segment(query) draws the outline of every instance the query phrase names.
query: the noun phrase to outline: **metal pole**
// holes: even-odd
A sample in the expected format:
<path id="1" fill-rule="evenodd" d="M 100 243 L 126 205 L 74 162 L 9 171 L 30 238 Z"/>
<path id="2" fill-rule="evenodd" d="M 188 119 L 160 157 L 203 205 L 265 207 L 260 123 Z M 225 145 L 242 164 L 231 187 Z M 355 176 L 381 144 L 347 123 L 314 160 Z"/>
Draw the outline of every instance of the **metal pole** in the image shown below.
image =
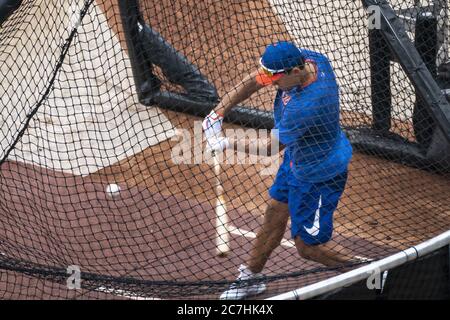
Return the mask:
<path id="1" fill-rule="evenodd" d="M 426 255 L 450 243 L 450 229 L 440 235 L 415 246 L 383 259 L 362 267 L 329 279 L 279 295 L 266 299 L 269 300 L 305 300 L 354 283 L 367 278 L 375 272 L 382 272 L 393 268 Z"/>

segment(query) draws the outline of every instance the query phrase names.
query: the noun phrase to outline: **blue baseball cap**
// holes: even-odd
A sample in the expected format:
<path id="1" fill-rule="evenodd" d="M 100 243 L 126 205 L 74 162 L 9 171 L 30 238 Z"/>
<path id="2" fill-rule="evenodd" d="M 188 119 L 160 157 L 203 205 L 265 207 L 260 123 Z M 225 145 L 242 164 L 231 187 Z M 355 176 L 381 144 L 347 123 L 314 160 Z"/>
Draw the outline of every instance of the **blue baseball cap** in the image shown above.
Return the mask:
<path id="1" fill-rule="evenodd" d="M 282 72 L 286 70 L 291 69 L 304 63 L 304 59 L 302 54 L 300 50 L 294 43 L 286 41 L 280 41 L 273 44 L 268 45 L 265 50 L 261 58 L 260 63 L 263 68 L 273 73 L 277 73 Z"/>

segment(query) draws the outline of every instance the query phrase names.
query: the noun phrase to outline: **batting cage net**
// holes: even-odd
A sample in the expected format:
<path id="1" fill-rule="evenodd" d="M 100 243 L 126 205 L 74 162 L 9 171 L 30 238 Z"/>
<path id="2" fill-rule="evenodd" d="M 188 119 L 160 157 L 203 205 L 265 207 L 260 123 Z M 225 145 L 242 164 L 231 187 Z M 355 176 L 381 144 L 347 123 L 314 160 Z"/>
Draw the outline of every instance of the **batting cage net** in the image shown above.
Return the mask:
<path id="1" fill-rule="evenodd" d="M 239 284 L 257 286 L 266 283 L 266 291 L 255 298 L 264 298 L 318 282 L 404 250 L 447 231 L 450 226 L 450 110 L 446 99 L 450 93 L 450 67 L 448 47 L 448 1 L 330 1 L 264 0 L 254 1 L 212 0 L 122 0 L 9 0 L 0 2 L 1 131 L 0 136 L 0 297 L 8 299 L 180 299 L 217 299 L 236 279 L 240 265 L 248 264 L 256 242 L 275 248 L 259 276 Z M 331 203 L 326 221 L 319 217 L 326 198 L 316 199 L 312 189 L 297 196 L 298 206 L 289 210 L 298 214 L 295 225 L 288 218 L 287 205 L 277 215 L 266 209 L 271 203 L 269 192 L 285 152 L 251 155 L 231 147 L 219 153 L 207 153 L 201 121 L 219 102 L 232 96 L 236 84 L 257 68 L 267 45 L 287 40 L 301 48 L 324 54 L 332 65 L 339 89 L 339 111 L 326 107 L 321 119 L 338 120 L 353 149 L 346 180 L 327 179 L 327 188 L 336 190 L 340 202 Z M 277 89 L 269 84 L 239 104 L 224 117 L 223 132 L 229 138 L 251 141 L 270 139 L 274 123 L 273 108 Z M 327 124 L 318 122 L 298 141 L 321 144 L 320 152 L 309 154 L 309 165 L 324 159 L 335 138 L 320 133 Z M 302 218 L 313 253 L 297 247 L 291 232 Z M 325 246 L 341 263 L 317 257 L 315 249 Z M 284 213 L 288 225 L 281 233 L 273 234 Z M 401 275 L 418 272 L 419 268 L 408 267 Z M 284 105 L 293 97 L 282 96 Z M 318 65 L 316 77 L 325 71 Z"/>

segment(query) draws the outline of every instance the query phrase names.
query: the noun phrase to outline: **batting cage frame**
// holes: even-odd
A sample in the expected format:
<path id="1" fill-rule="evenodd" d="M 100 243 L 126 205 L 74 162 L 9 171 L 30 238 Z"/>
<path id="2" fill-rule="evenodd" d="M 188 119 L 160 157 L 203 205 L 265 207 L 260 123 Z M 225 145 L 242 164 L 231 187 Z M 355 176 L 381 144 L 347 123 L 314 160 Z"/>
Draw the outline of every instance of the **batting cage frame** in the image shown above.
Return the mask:
<path id="1" fill-rule="evenodd" d="M 449 0 L 429 1 L 396 0 L 328 1 L 265 0 L 261 1 L 208 0 L 202 1 L 96 0 L 8 0 L 0 3 L 0 71 L 2 76 L 0 186 L 0 297 L 8 299 L 212 299 L 223 298 L 226 292 L 249 288 L 256 294 L 240 298 L 281 300 L 304 299 L 448 299 L 450 226 L 450 109 Z M 321 175 L 349 154 L 346 170 L 326 180 L 303 180 L 294 175 L 309 163 L 284 162 L 295 154 L 275 149 L 252 158 L 250 144 L 239 150 L 238 139 L 259 141 L 272 140 L 281 122 L 277 117 L 276 105 L 288 106 L 329 71 L 331 75 L 318 121 L 296 140 L 318 146 L 308 161 L 335 159 Z M 224 150 L 210 150 L 206 122 L 221 117 L 219 110 L 252 74 L 271 76 L 304 70 L 306 65 L 315 71 L 315 80 L 295 86 L 298 96 L 274 83 L 257 82 L 259 91 L 242 99 L 219 121 L 224 140 L 213 140 Z M 305 56 L 298 65 L 272 69 L 263 64 L 264 53 L 286 43 Z M 312 238 L 325 228 L 331 235 L 311 244 L 293 233 L 295 210 L 309 215 L 301 225 Z M 269 242 L 273 247 L 263 260 L 262 274 L 245 266 Z M 315 249 L 328 246 L 339 254 L 340 263 L 314 256 Z M 264 241 L 266 228 L 276 222 L 285 227 Z M 304 201 L 294 208 L 295 198 L 281 199 L 284 188 Z M 325 206 L 332 207 L 330 220 L 321 226 Z M 334 190 L 333 203 L 326 202 L 325 191 Z M 293 176 L 281 187 L 284 170 Z M 329 84 L 336 83 L 337 98 L 332 96 Z"/>

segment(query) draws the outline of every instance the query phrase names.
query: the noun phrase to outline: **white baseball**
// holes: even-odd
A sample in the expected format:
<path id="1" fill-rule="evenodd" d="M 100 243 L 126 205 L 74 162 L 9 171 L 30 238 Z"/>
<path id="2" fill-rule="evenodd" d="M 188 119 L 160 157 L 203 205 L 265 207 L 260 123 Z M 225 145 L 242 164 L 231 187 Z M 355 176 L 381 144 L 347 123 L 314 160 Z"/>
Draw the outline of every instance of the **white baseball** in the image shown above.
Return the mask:
<path id="1" fill-rule="evenodd" d="M 106 192 L 109 196 L 113 197 L 118 195 L 119 194 L 121 189 L 119 185 L 115 184 L 109 184 L 106 189 Z"/>

